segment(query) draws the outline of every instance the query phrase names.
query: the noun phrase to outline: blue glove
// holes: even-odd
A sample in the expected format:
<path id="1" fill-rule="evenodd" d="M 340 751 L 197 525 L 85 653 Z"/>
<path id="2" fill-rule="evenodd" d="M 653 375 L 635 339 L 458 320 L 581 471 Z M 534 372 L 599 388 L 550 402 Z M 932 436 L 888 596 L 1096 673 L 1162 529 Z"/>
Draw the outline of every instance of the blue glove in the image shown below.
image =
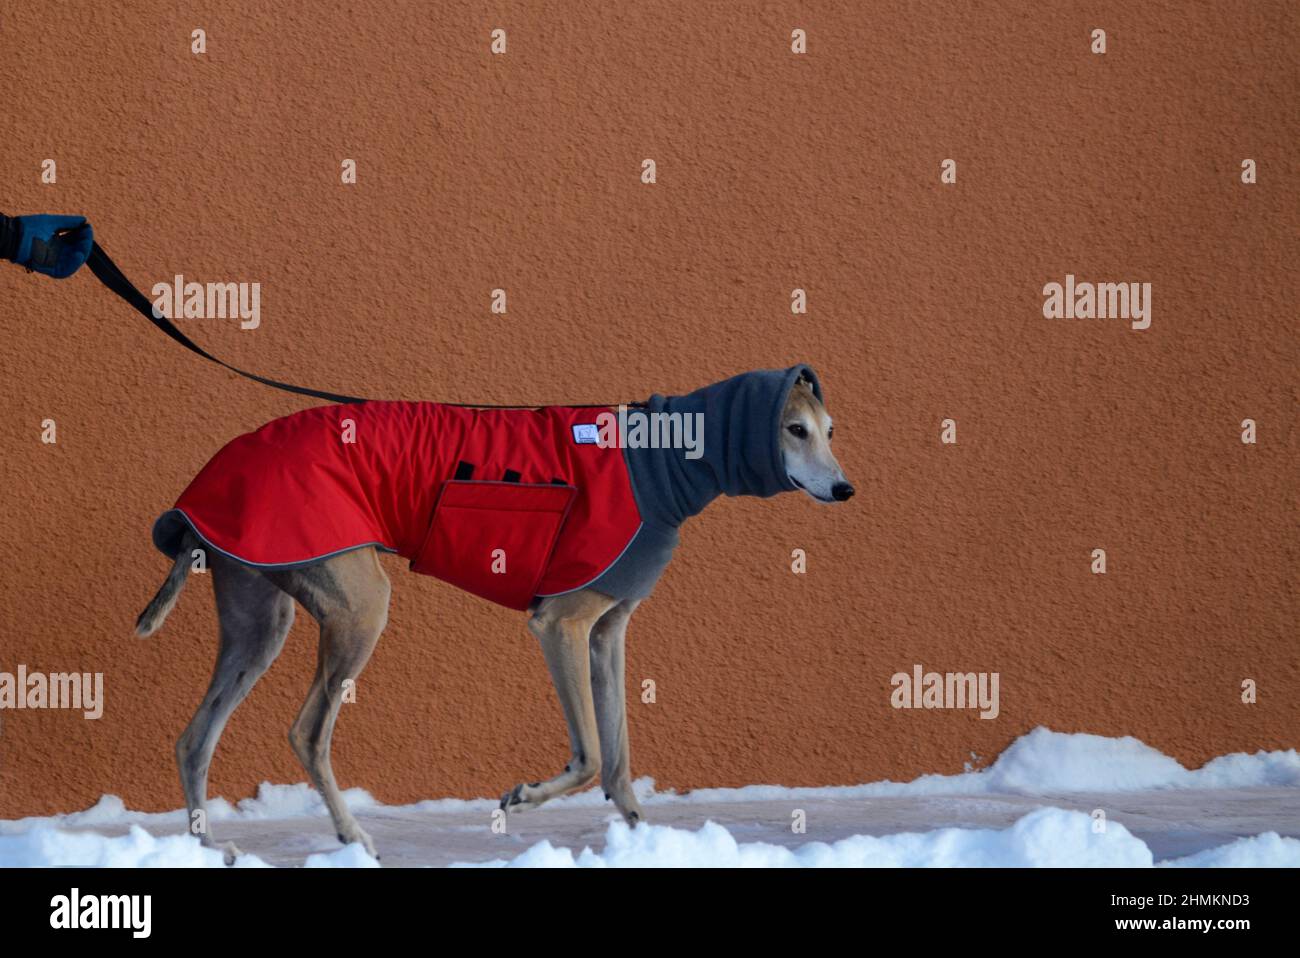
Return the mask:
<path id="1" fill-rule="evenodd" d="M 60 279 L 70 276 L 85 263 L 93 248 L 93 229 L 84 217 L 76 216 L 40 214 L 13 218 L 0 217 L 0 255 L 32 270 Z"/>

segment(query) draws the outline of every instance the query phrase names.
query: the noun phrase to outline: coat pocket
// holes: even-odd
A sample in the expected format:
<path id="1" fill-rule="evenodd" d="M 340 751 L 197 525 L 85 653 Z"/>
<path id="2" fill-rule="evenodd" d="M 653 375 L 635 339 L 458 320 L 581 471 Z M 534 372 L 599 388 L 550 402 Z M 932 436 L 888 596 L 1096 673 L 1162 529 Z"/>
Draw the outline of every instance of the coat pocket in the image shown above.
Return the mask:
<path id="1" fill-rule="evenodd" d="M 449 480 L 443 485 L 425 541 L 411 565 L 413 571 L 433 576 L 464 590 L 510 608 L 524 610 L 530 604 L 547 567 L 576 490 L 573 486 L 553 484 L 525 484 L 512 482 Z"/>

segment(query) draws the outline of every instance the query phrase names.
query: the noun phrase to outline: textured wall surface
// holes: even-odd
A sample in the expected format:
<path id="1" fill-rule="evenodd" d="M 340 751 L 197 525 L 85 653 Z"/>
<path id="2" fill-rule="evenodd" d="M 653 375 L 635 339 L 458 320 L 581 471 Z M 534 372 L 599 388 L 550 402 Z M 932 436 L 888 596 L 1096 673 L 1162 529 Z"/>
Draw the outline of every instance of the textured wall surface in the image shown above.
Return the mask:
<path id="1" fill-rule="evenodd" d="M 371 2 L 273 5 L 226 3 L 5 5 L 0 17 L 0 210 L 81 213 L 137 286 L 172 278 L 261 283 L 261 327 L 198 319 L 185 328 L 216 354 L 269 376 L 372 397 L 497 402 L 615 401 L 693 388 L 742 370 L 807 361 L 820 372 L 836 422 L 836 450 L 859 496 L 834 509 L 798 496 L 720 502 L 685 527 L 680 555 L 629 630 L 629 686 L 654 679 L 658 701 L 630 706 L 633 772 L 672 787 L 848 783 L 978 767 L 1033 726 L 1138 737 L 1192 766 L 1225 752 L 1299 746 L 1296 370 L 1300 6 L 1293 3 L 837 3 Z M 98 722 L 61 710 L 0 712 L 0 816 L 80 809 L 107 792 L 148 810 L 181 806 L 171 749 L 206 687 L 216 645 L 210 583 L 193 578 L 161 634 L 138 641 L 131 624 L 167 571 L 148 527 L 225 440 L 309 403 L 230 375 L 175 346 L 83 271 L 64 283 L 0 267 L 0 671 L 103 672 L 108 706 Z M 559 771 L 568 741 L 540 652 L 520 617 L 385 560 L 395 586 L 390 625 L 334 738 L 338 779 L 387 801 L 486 795 Z M 313 672 L 316 625 L 301 613 L 282 656 L 230 722 L 215 759 L 212 793 L 242 798 L 260 782 L 304 779 L 285 736 Z M 1000 673 L 1000 716 L 890 708 L 890 677 L 915 665 Z M 1043 318 L 1043 287 L 1070 272 L 1083 280 L 1152 282 L 1152 324 Z M 507 315 L 489 312 L 491 289 L 508 291 Z M 808 314 L 791 314 L 792 289 L 808 291 Z M 791 550 L 807 550 L 808 574 L 791 574 Z M 489 32 L 507 29 L 507 53 L 490 53 Z M 808 31 L 808 53 L 791 53 L 791 29 Z M 939 442 L 945 418 L 957 421 L 957 445 Z M 1108 573 L 1091 573 L 1093 549 L 1106 549 Z M 1240 441 L 1245 418 L 1258 422 L 1258 444 Z M 357 183 L 339 182 L 345 158 L 357 160 Z M 207 30 L 207 53 L 190 52 L 195 27 Z M 643 159 L 657 161 L 657 183 L 640 182 Z M 44 419 L 57 421 L 57 444 L 40 442 Z M 944 159 L 957 160 L 957 183 L 940 182 Z M 1244 158 L 1257 161 L 1258 183 L 1241 182 Z M 1258 683 L 1258 703 L 1241 703 L 1244 679 Z M 1089 50 L 1097 27 L 1108 32 L 1104 56 Z M 57 182 L 40 182 L 44 159 L 57 160 Z"/>

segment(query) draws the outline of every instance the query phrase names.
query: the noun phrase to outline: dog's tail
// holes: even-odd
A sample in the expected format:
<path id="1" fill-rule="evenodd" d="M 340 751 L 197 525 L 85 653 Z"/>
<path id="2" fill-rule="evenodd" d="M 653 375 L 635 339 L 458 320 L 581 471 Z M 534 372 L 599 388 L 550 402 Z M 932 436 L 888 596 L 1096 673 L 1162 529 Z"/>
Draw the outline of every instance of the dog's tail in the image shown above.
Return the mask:
<path id="1" fill-rule="evenodd" d="M 192 533 L 187 531 L 181 542 L 173 566 L 161 587 L 138 618 L 135 628 L 136 634 L 140 637 L 148 637 L 158 630 L 174 606 L 192 568 L 192 550 L 200 545 L 199 541 Z"/>

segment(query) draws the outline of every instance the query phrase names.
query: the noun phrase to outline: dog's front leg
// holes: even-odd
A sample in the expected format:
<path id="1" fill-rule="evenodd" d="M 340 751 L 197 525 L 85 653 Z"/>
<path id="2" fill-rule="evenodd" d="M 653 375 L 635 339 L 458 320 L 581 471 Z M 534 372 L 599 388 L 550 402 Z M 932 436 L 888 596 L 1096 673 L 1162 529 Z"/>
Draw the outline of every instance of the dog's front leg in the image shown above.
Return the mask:
<path id="1" fill-rule="evenodd" d="M 591 633 L 591 662 L 592 690 L 601 749 L 602 783 L 606 797 L 613 800 L 628 824 L 634 826 L 643 819 L 643 812 L 633 793 L 631 782 L 628 732 L 626 714 L 625 663 L 625 639 L 628 622 L 639 601 L 625 601 L 609 611 L 596 624 Z"/>
<path id="2" fill-rule="evenodd" d="M 527 624 L 540 643 L 569 729 L 572 758 L 562 773 L 546 781 L 517 785 L 502 797 L 501 808 L 513 811 L 536 807 L 556 797 L 589 785 L 599 775 L 601 764 L 600 745 L 592 694 L 589 653 L 589 638 L 593 625 L 617 602 L 613 598 L 585 590 L 544 600 Z"/>

